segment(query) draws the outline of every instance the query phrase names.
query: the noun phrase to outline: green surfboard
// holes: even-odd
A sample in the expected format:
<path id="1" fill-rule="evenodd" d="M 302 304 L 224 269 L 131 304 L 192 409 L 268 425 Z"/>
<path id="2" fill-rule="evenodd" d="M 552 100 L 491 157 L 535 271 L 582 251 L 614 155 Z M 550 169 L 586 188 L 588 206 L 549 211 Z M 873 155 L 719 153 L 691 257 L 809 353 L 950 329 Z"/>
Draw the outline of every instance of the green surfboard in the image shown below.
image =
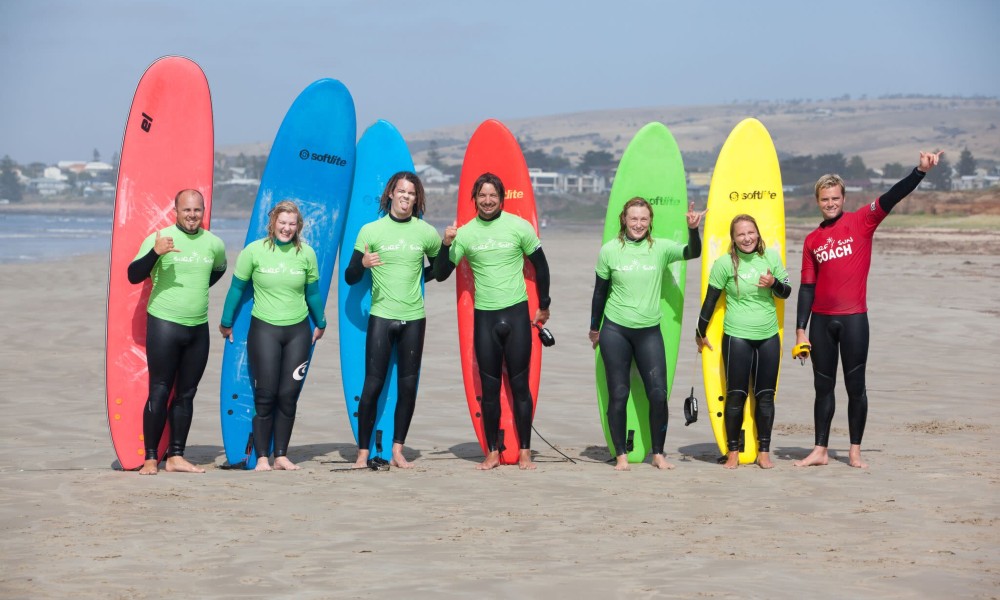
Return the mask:
<path id="1" fill-rule="evenodd" d="M 670 131 L 662 123 L 652 122 L 641 128 L 628 145 L 620 161 L 609 198 L 602 243 L 618 238 L 620 227 L 619 217 L 625 203 L 634 197 L 643 197 L 653 206 L 652 234 L 654 238 L 664 238 L 686 245 L 688 237 L 686 220 L 687 204 L 687 184 L 681 153 Z M 667 393 L 668 399 L 673 384 L 677 360 L 683 311 L 686 264 L 684 260 L 670 264 L 662 282 L 660 305 L 661 318 L 660 326 L 664 341 L 667 369 Z M 651 450 L 651 435 L 648 416 L 649 402 L 633 360 L 630 382 L 630 395 L 627 411 L 627 441 L 631 442 L 627 457 L 630 463 L 642 463 Z M 610 452 L 614 452 L 607 421 L 608 391 L 603 361 L 598 348 L 595 358 L 596 382 L 600 418 Z"/>

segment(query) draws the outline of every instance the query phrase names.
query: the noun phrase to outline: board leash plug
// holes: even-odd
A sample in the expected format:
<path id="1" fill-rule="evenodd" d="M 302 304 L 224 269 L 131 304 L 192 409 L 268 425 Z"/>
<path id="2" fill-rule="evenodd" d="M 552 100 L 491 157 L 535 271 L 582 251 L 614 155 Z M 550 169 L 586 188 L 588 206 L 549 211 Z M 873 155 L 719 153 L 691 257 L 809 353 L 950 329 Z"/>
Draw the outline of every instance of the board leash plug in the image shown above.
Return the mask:
<path id="1" fill-rule="evenodd" d="M 698 400 L 693 393 L 694 389 L 692 386 L 690 395 L 684 400 L 684 405 L 685 427 L 693 423 L 697 422 L 698 416 Z"/>
<path id="2" fill-rule="evenodd" d="M 792 354 L 793 358 L 797 358 L 800 360 L 800 364 L 804 365 L 806 360 L 810 357 L 811 349 L 811 344 L 807 343 L 801 343 L 793 347 Z"/>
<path id="3" fill-rule="evenodd" d="M 544 327 L 539 323 L 533 323 L 533 325 L 538 331 L 538 336 L 542 344 L 546 347 L 550 347 L 555 344 L 555 340 L 553 335 L 548 329 Z"/>
<path id="4" fill-rule="evenodd" d="M 374 471 L 390 471 L 390 463 L 384 459 L 380 457 L 375 457 L 370 459 L 367 464 L 368 468 Z"/>

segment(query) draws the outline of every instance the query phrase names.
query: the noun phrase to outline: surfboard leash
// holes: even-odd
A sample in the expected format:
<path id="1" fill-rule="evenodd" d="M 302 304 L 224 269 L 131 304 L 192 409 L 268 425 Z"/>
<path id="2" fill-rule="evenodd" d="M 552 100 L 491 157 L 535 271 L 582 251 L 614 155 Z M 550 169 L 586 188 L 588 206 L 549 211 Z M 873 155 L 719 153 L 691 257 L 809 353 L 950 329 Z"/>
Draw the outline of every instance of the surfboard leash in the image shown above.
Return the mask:
<path id="1" fill-rule="evenodd" d="M 532 423 L 532 431 L 545 443 L 552 449 L 562 456 L 567 460 L 573 464 L 576 464 L 576 461 L 565 454 L 557 448 L 541 435 Z"/>

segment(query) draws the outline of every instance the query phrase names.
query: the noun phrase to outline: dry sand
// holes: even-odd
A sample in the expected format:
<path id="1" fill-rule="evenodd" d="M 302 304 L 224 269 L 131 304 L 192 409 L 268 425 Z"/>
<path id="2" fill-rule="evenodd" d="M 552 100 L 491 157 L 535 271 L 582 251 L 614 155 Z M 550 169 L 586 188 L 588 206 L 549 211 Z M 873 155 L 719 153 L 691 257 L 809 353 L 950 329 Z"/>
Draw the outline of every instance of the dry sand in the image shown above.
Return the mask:
<path id="1" fill-rule="evenodd" d="M 948 233 L 880 234 L 870 284 L 872 335 L 869 374 L 870 412 L 864 447 L 870 470 L 847 467 L 846 401 L 841 384 L 831 448 L 837 460 L 823 468 L 792 467 L 813 446 L 811 370 L 786 356 L 778 397 L 773 470 L 720 468 L 707 416 L 685 428 L 680 405 L 691 387 L 704 396 L 693 341 L 683 347 L 672 399 L 667 452 L 677 469 L 660 473 L 645 463 L 621 474 L 611 468 L 597 412 L 591 352 L 585 337 L 600 226 L 572 230 L 551 228 L 543 236 L 553 270 L 553 331 L 559 343 L 545 352 L 536 430 L 577 462 L 570 464 L 535 436 L 537 472 L 507 467 L 484 473 L 473 469 L 480 455 L 469 419 L 457 363 L 453 282 L 427 285 L 429 327 L 418 406 L 407 446 L 416 470 L 341 472 L 356 455 L 340 385 L 336 327 L 320 342 L 301 402 L 290 454 L 303 471 L 262 473 L 224 471 L 217 409 L 222 341 L 213 336 L 212 356 L 200 389 L 187 457 L 209 469 L 205 475 L 168 474 L 146 477 L 116 470 L 106 422 L 102 374 L 107 260 L 91 256 L 57 263 L 0 266 L 0 308 L 4 318 L 0 398 L 0 596 L 15 598 L 303 597 L 308 598 L 396 597 L 767 598 L 997 598 L 1000 594 L 1000 470 L 993 459 L 998 453 L 1000 235 L 979 233 L 981 243 L 950 245 Z M 211 322 L 216 325 L 227 285 L 213 288 Z M 800 241 L 792 241 L 788 259 L 797 289 Z M 694 327 L 697 292 L 688 294 L 684 329 Z M 697 290 L 699 265 L 689 268 L 688 290 Z M 785 325 L 793 326 L 794 293 Z"/>

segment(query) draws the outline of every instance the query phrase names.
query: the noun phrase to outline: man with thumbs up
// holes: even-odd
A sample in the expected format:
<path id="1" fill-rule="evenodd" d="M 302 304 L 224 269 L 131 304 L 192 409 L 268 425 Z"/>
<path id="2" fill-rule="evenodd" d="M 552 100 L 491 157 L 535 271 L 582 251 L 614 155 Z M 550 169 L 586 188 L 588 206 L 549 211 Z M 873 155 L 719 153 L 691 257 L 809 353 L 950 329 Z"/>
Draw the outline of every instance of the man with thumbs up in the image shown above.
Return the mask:
<path id="1" fill-rule="evenodd" d="M 143 432 L 146 455 L 140 474 L 156 474 L 158 470 L 158 445 L 168 418 L 171 429 L 165 469 L 170 472 L 205 472 L 188 461 L 183 456 L 192 417 L 193 399 L 206 366 L 209 350 L 208 309 L 208 288 L 221 278 L 227 267 L 224 244 L 217 236 L 202 228 L 205 206 L 203 195 L 195 189 L 179 191 L 175 198 L 176 223 L 149 235 L 142 244 L 135 258 L 128 268 L 128 280 L 138 285 L 148 277 L 153 281 L 147 308 L 146 350 L 149 379 L 149 394 L 144 412 Z M 176 392 L 173 401 L 168 404 L 172 391 Z"/>

